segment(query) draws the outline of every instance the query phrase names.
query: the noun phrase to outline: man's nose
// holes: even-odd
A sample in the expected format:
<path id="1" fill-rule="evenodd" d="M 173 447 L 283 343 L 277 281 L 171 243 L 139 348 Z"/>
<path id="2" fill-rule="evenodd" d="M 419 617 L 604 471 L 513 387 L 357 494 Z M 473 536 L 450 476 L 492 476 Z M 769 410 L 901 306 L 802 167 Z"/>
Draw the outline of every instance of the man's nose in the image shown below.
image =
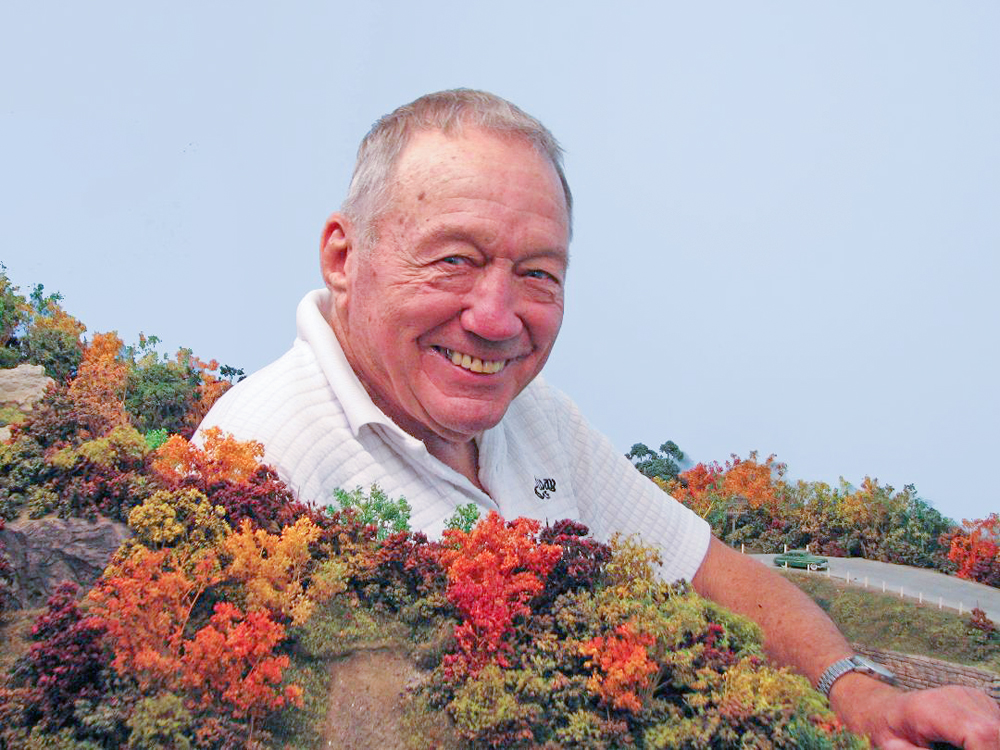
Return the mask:
<path id="1" fill-rule="evenodd" d="M 461 315 L 461 323 L 466 330 L 487 340 L 502 341 L 516 337 L 523 329 L 523 322 L 518 315 L 516 281 L 511 270 L 499 267 L 488 267 L 483 269 L 480 277 L 467 296 L 466 306 Z"/>

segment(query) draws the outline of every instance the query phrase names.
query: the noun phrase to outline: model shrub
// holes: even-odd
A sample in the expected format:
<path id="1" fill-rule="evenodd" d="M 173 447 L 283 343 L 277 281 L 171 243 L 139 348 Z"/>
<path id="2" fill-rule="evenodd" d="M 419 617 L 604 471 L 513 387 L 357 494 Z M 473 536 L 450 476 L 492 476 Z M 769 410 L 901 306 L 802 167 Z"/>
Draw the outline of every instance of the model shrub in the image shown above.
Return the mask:
<path id="1" fill-rule="evenodd" d="M 659 555 L 633 536 L 598 541 L 577 521 L 539 522 L 480 515 L 474 504 L 458 507 L 439 542 L 408 530 L 410 505 L 377 487 L 339 491 L 328 509 L 298 503 L 271 468 L 260 464 L 265 448 L 212 429 L 192 438 L 193 427 L 241 371 L 202 362 L 183 349 L 173 361 L 155 353 L 152 337 L 128 348 L 112 332 L 81 339 L 85 329 L 38 286 L 29 300 L 19 296 L 0 269 L 0 346 L 5 364 L 36 360 L 58 380 L 0 450 L 0 515 L 105 515 L 127 522 L 133 533 L 92 590 L 79 602 L 72 587 L 59 587 L 33 628 L 30 647 L 0 683 L 0 748 L 237 748 L 315 745 L 322 716 L 308 718 L 301 706 L 322 713 L 328 662 L 354 649 L 391 646 L 404 649 L 424 676 L 407 691 L 409 744 L 414 747 L 856 747 L 861 741 L 845 733 L 805 679 L 766 664 L 757 627 L 696 596 L 685 584 L 669 585 L 658 579 Z M 804 522 L 798 534 L 820 534 L 827 520 L 842 524 L 828 541 L 907 555 L 932 555 L 936 519 L 909 495 L 868 482 L 858 491 L 810 489 L 812 501 L 798 503 L 774 461 L 736 460 L 675 476 L 664 455 L 634 454 L 656 482 L 670 481 L 719 528 L 736 535 L 758 527 L 763 538 L 787 538 L 790 506 Z M 953 557 L 966 575 L 985 568 L 994 552 L 973 529 Z M 908 548 L 893 525 L 919 533 Z M 892 511 L 868 511 L 873 498 Z"/>
<path id="2" fill-rule="evenodd" d="M 5 743 L 63 742 L 79 748 L 112 741 L 136 747 L 244 747 L 289 742 L 273 732 L 296 723 L 277 719 L 305 702 L 302 685 L 286 680 L 294 661 L 298 675 L 308 673 L 310 664 L 371 643 L 407 643 L 413 659 L 427 670 L 427 678 L 411 695 L 409 711 L 436 712 L 435 732 L 450 731 L 455 743 L 472 747 L 729 747 L 735 743 L 779 747 L 855 747 L 860 741 L 843 732 L 822 700 L 803 679 L 765 664 L 756 627 L 704 600 L 684 586 L 670 586 L 657 579 L 658 554 L 634 538 L 615 537 L 609 546 L 596 542 L 578 522 L 562 521 L 546 527 L 525 518 L 506 521 L 493 512 L 469 530 L 450 529 L 438 543 L 401 530 L 379 539 L 379 525 L 352 508 L 323 513 L 295 504 L 298 515 L 273 532 L 274 517 L 230 525 L 224 507 L 213 503 L 213 488 L 232 497 L 261 473 L 243 464 L 235 477 L 215 457 L 197 457 L 128 514 L 134 534 L 80 609 L 69 590 L 60 590 L 35 628 L 37 642 L 7 685 Z M 229 456 L 249 455 L 220 438 Z"/>
<path id="3" fill-rule="evenodd" d="M 374 526 L 377 539 L 382 540 L 392 533 L 408 531 L 411 509 L 405 498 L 392 499 L 374 483 L 366 494 L 360 486 L 349 492 L 342 489 L 335 490 L 334 499 L 340 511 L 352 511 L 363 525 Z"/>

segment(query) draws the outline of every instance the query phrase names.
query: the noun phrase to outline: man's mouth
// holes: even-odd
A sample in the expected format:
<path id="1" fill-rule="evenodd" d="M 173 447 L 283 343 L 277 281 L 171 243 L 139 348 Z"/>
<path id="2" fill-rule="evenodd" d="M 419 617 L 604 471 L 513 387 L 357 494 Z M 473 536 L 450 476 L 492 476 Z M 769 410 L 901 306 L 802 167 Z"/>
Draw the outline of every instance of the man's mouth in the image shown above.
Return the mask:
<path id="1" fill-rule="evenodd" d="M 434 346 L 433 349 L 449 360 L 455 365 L 475 373 L 488 374 L 494 374 L 499 372 L 505 367 L 507 360 L 488 361 L 464 353 L 438 346 Z"/>

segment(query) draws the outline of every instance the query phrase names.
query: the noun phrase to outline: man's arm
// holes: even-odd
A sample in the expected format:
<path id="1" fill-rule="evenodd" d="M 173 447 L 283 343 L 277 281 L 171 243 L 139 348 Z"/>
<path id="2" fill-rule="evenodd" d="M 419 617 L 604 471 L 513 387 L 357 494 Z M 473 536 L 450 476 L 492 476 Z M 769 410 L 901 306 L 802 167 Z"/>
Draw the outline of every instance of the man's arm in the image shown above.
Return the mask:
<path id="1" fill-rule="evenodd" d="M 815 684 L 825 669 L 835 661 L 854 652 L 834 624 L 814 602 L 793 584 L 755 560 L 731 549 L 713 536 L 704 560 L 692 582 L 697 592 L 757 622 L 763 628 L 765 651 L 775 662 L 793 667 Z M 832 708 L 851 729 L 868 735 L 877 746 L 897 750 L 925 747 L 936 741 L 976 750 L 1000 749 L 1000 707 L 982 691 L 955 686 L 912 692 L 904 692 L 860 673 L 850 673 L 835 681 L 830 697 Z"/>

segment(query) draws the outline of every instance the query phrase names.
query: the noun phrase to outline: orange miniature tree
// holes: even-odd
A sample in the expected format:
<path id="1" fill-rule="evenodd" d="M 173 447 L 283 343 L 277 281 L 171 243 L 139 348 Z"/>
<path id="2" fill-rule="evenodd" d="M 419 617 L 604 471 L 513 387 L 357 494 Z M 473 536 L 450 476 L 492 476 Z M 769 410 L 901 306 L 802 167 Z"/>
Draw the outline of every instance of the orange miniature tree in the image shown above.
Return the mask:
<path id="1" fill-rule="evenodd" d="M 178 435 L 173 435 L 159 448 L 153 461 L 153 470 L 170 486 L 178 486 L 186 480 L 194 478 L 207 487 L 224 482 L 240 483 L 248 481 L 257 471 L 264 453 L 264 445 L 255 441 L 238 441 L 231 435 L 223 433 L 221 429 L 214 427 L 203 432 L 203 447 Z"/>
<path id="2" fill-rule="evenodd" d="M 245 613 L 229 602 L 218 602 L 209 624 L 200 629 L 186 645 L 183 657 L 181 681 L 183 686 L 200 698 L 199 707 L 210 710 L 225 706 L 235 718 L 246 716 L 256 719 L 289 703 L 301 706 L 302 690 L 298 685 L 288 685 L 282 690 L 277 690 L 290 659 L 286 656 L 275 656 L 273 650 L 285 637 L 285 628 L 273 620 L 268 610 L 256 610 Z"/>
<path id="3" fill-rule="evenodd" d="M 732 516 L 745 509 L 750 509 L 772 518 L 779 513 L 785 486 L 783 478 L 787 467 L 772 455 L 762 462 L 758 460 L 757 452 L 753 450 L 745 460 L 734 454 L 724 467 L 715 462 L 707 464 L 699 463 L 691 469 L 680 474 L 677 479 L 659 483 L 661 487 L 705 518 L 724 515 Z"/>
<path id="4" fill-rule="evenodd" d="M 196 429 L 213 404 L 231 387 L 231 382 L 224 377 L 226 373 L 230 372 L 234 375 L 243 373 L 242 371 L 227 367 L 222 368 L 221 374 L 219 362 L 213 359 L 206 363 L 192 354 L 190 350 L 182 349 L 176 355 L 178 363 L 186 367 L 196 376 L 197 384 L 195 394 L 186 417 L 187 427 L 191 430 Z"/>
<path id="5" fill-rule="evenodd" d="M 155 552 L 139 546 L 90 592 L 91 610 L 97 623 L 110 634 L 114 652 L 113 666 L 118 673 L 134 676 L 145 694 L 173 692 L 191 696 L 196 706 L 211 713 L 224 713 L 236 718 L 258 718 L 288 703 L 298 704 L 302 691 L 295 684 L 280 688 L 289 657 L 274 655 L 274 648 L 285 638 L 285 628 L 268 609 L 260 606 L 246 611 L 228 601 L 217 601 L 207 622 L 197 613 L 207 591 L 231 577 L 222 568 L 215 550 L 164 549 Z M 287 588 L 291 580 L 271 582 Z"/>
<path id="6" fill-rule="evenodd" d="M 656 639 L 651 636 L 634 632 L 630 623 L 623 623 L 615 629 L 614 634 L 606 637 L 596 637 L 580 646 L 580 653 L 588 658 L 584 666 L 595 669 L 587 683 L 587 688 L 616 709 L 638 713 L 643 705 L 635 691 L 648 687 L 650 677 L 659 671 L 659 665 L 647 655 L 647 649 L 655 644 Z"/>
<path id="7" fill-rule="evenodd" d="M 184 680 L 183 654 L 187 628 L 196 604 L 207 589 L 223 580 L 215 553 L 202 554 L 192 566 L 171 550 L 153 551 L 140 547 L 118 566 L 114 575 L 106 576 L 90 593 L 91 611 L 113 638 L 115 657 L 112 664 L 119 673 L 134 675 L 143 690 L 172 690 L 180 687 Z"/>
<path id="8" fill-rule="evenodd" d="M 222 547 L 231 559 L 226 571 L 228 577 L 241 583 L 247 608 L 253 610 L 264 608 L 295 625 L 301 625 L 310 617 L 316 604 L 345 589 L 344 577 L 345 565 L 331 558 L 319 564 L 309 549 L 320 537 L 322 530 L 309 518 L 303 517 L 281 530 L 280 535 L 270 534 L 261 529 L 254 529 L 249 520 L 244 519 L 238 531 L 223 540 Z"/>
<path id="9" fill-rule="evenodd" d="M 123 344 L 115 332 L 96 334 L 86 347 L 76 376 L 69 386 L 69 397 L 87 417 L 86 426 L 94 437 L 105 434 L 115 427 L 129 424 L 129 417 L 125 407 L 125 390 L 129 367 L 120 357 Z"/>

